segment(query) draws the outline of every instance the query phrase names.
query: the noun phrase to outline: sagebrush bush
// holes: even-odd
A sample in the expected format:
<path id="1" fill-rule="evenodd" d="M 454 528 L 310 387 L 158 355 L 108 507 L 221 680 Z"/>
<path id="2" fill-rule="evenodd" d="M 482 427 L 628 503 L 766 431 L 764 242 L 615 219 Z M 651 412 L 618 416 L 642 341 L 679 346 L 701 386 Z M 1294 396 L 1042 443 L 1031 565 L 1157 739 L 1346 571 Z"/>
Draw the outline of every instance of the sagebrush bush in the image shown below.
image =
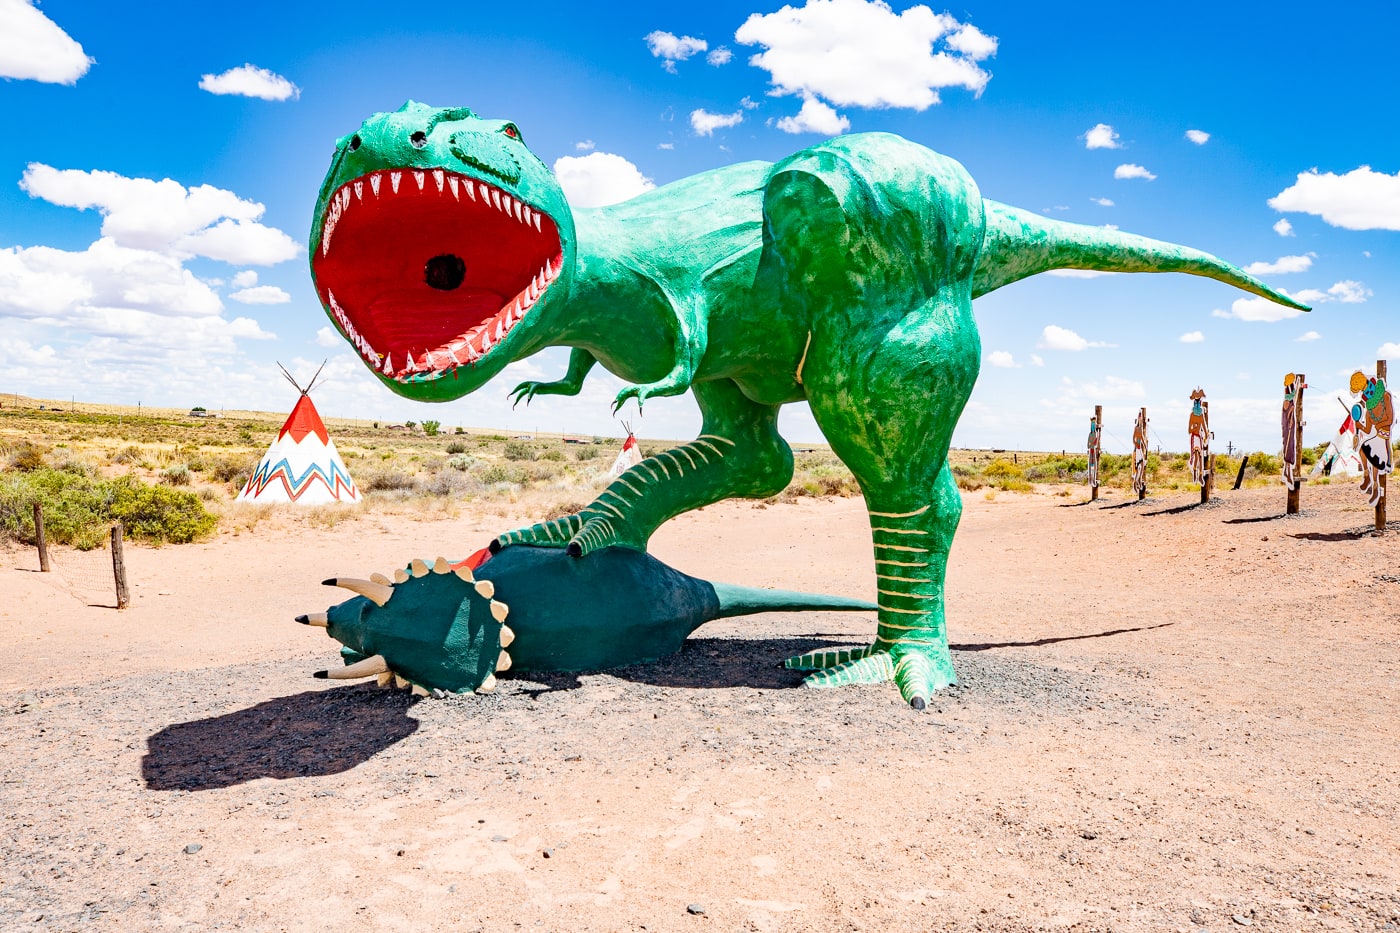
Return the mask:
<path id="1" fill-rule="evenodd" d="M 191 542 L 212 532 L 218 519 L 205 509 L 198 496 L 190 492 L 167 487 L 147 485 L 134 477 L 128 476 L 111 481 L 113 495 L 110 507 L 111 517 L 122 522 L 128 538 L 155 544 Z"/>
<path id="2" fill-rule="evenodd" d="M 107 538 L 112 521 L 122 521 L 127 538 L 155 544 L 186 543 L 210 533 L 218 522 L 194 493 L 146 484 L 131 476 L 110 480 L 97 480 L 85 475 L 46 468 L 25 473 L 15 471 L 0 473 L 0 535 L 27 544 L 34 543 L 32 512 L 35 501 L 41 503 L 47 539 L 53 543 L 71 545 L 85 550 L 97 547 Z"/>
<path id="3" fill-rule="evenodd" d="M 457 441 L 453 441 L 448 443 L 445 449 L 448 455 L 455 455 L 465 453 L 466 447 L 464 443 Z"/>
<path id="4" fill-rule="evenodd" d="M 536 459 L 536 452 L 533 444 L 517 441 L 509 441 L 504 445 L 503 456 L 507 459 L 513 461 L 527 461 Z"/>

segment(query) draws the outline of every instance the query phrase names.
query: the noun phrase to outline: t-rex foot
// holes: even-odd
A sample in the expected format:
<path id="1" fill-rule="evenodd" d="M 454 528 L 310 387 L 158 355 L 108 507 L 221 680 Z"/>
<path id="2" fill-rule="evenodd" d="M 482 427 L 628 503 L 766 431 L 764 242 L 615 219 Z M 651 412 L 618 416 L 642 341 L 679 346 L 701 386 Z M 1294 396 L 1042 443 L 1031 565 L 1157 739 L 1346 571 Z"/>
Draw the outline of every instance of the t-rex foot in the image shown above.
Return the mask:
<path id="1" fill-rule="evenodd" d="M 502 534 L 492 541 L 489 547 L 493 554 L 508 546 L 518 544 L 566 548 L 572 557 L 581 557 L 607 547 L 617 545 L 645 551 L 645 538 L 630 533 L 634 529 L 617 514 L 606 512 L 595 504 L 578 513 Z"/>
<path id="2" fill-rule="evenodd" d="M 869 647 L 819 650 L 788 659 L 784 666 L 790 669 L 815 671 L 804 679 L 804 685 L 810 688 L 836 687 L 852 684 L 870 684 L 894 680 L 905 701 L 918 710 L 924 709 L 933 693 L 942 688 L 957 683 L 947 646 L 940 644 L 878 641 Z"/>

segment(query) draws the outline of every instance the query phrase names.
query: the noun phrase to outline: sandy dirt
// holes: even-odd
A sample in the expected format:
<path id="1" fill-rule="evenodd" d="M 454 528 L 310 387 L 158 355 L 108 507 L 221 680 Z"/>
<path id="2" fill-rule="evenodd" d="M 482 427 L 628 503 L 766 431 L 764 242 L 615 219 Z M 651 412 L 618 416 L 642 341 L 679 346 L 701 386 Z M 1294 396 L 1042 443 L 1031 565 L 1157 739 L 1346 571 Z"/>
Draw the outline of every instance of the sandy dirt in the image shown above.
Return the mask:
<path id="1" fill-rule="evenodd" d="M 1400 930 L 1400 628 L 1396 608 L 1400 537 L 1361 534 L 1371 515 L 1354 487 L 1305 488 L 1303 515 L 1284 518 L 1282 488 L 1226 492 L 1204 509 L 1183 493 L 1147 499 L 968 494 L 948 585 L 949 626 L 961 682 L 917 714 L 888 686 L 805 691 L 779 661 L 814 647 L 868 642 L 875 626 L 869 614 L 779 614 L 712 622 L 670 660 L 603 674 L 503 677 L 496 695 L 432 700 L 309 677 L 337 659 L 325 633 L 291 621 L 330 602 L 321 578 L 401 567 L 409 557 L 463 556 L 521 517 L 481 513 L 432 522 L 371 516 L 322 529 L 279 518 L 199 546 L 127 549 L 134 605 L 122 613 L 75 600 L 58 576 L 38 574 L 32 551 L 0 551 L 0 930 L 492 931 L 1001 931 Z M 729 503 L 675 520 L 655 537 L 655 554 L 707 579 L 869 596 L 875 584 L 862 503 L 840 500 L 777 506 Z"/>

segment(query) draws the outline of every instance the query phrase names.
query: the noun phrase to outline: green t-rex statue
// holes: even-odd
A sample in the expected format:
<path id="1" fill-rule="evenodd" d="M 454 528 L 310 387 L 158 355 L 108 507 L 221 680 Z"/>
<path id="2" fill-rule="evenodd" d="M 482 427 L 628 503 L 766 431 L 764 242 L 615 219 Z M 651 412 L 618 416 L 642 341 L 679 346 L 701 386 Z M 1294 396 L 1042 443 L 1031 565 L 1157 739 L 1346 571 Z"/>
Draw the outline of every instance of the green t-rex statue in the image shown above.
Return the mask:
<path id="1" fill-rule="evenodd" d="M 467 108 L 438 109 L 411 102 L 395 112 L 376 114 L 339 142 L 316 206 L 309 248 L 316 291 L 336 325 L 385 384 L 405 397 L 427 401 L 455 400 L 479 388 L 508 364 L 555 345 L 573 348 L 564 379 L 517 385 L 514 398 L 576 394 L 596 362 L 629 383 L 614 404 L 693 391 L 704 418 L 696 440 L 642 461 L 577 514 L 504 534 L 493 543 L 555 546 L 579 557 L 613 545 L 642 551 L 658 525 L 681 513 L 730 497 L 765 497 L 783 490 L 793 471 L 792 453 L 775 428 L 780 406 L 806 399 L 824 435 L 861 485 L 871 520 L 879 602 L 877 636 L 868 647 L 814 652 L 789 661 L 813 687 L 895 680 L 905 700 L 921 709 L 932 692 L 955 681 L 944 622 L 944 570 L 962 506 L 946 457 L 952 433 L 973 386 L 982 356 L 971 300 L 1027 276 L 1058 268 L 1196 273 L 1292 307 L 1306 307 L 1205 252 L 1115 231 L 1058 222 L 985 199 L 960 163 L 892 134 L 855 134 L 821 142 L 776 163 L 749 162 L 700 173 L 607 208 L 571 209 L 556 179 L 509 121 L 481 119 Z"/>

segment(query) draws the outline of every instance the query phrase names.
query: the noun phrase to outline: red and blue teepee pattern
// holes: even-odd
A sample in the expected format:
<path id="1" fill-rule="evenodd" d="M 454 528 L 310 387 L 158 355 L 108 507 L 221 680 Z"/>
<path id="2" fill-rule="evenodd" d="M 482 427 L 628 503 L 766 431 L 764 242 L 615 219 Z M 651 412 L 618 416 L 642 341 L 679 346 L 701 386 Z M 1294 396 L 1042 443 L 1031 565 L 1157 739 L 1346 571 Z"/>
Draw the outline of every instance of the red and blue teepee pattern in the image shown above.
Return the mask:
<path id="1" fill-rule="evenodd" d="M 360 495 L 309 396 L 302 394 L 291 414 L 235 501 L 265 503 L 288 502 L 307 505 L 341 502 L 357 503 Z"/>

